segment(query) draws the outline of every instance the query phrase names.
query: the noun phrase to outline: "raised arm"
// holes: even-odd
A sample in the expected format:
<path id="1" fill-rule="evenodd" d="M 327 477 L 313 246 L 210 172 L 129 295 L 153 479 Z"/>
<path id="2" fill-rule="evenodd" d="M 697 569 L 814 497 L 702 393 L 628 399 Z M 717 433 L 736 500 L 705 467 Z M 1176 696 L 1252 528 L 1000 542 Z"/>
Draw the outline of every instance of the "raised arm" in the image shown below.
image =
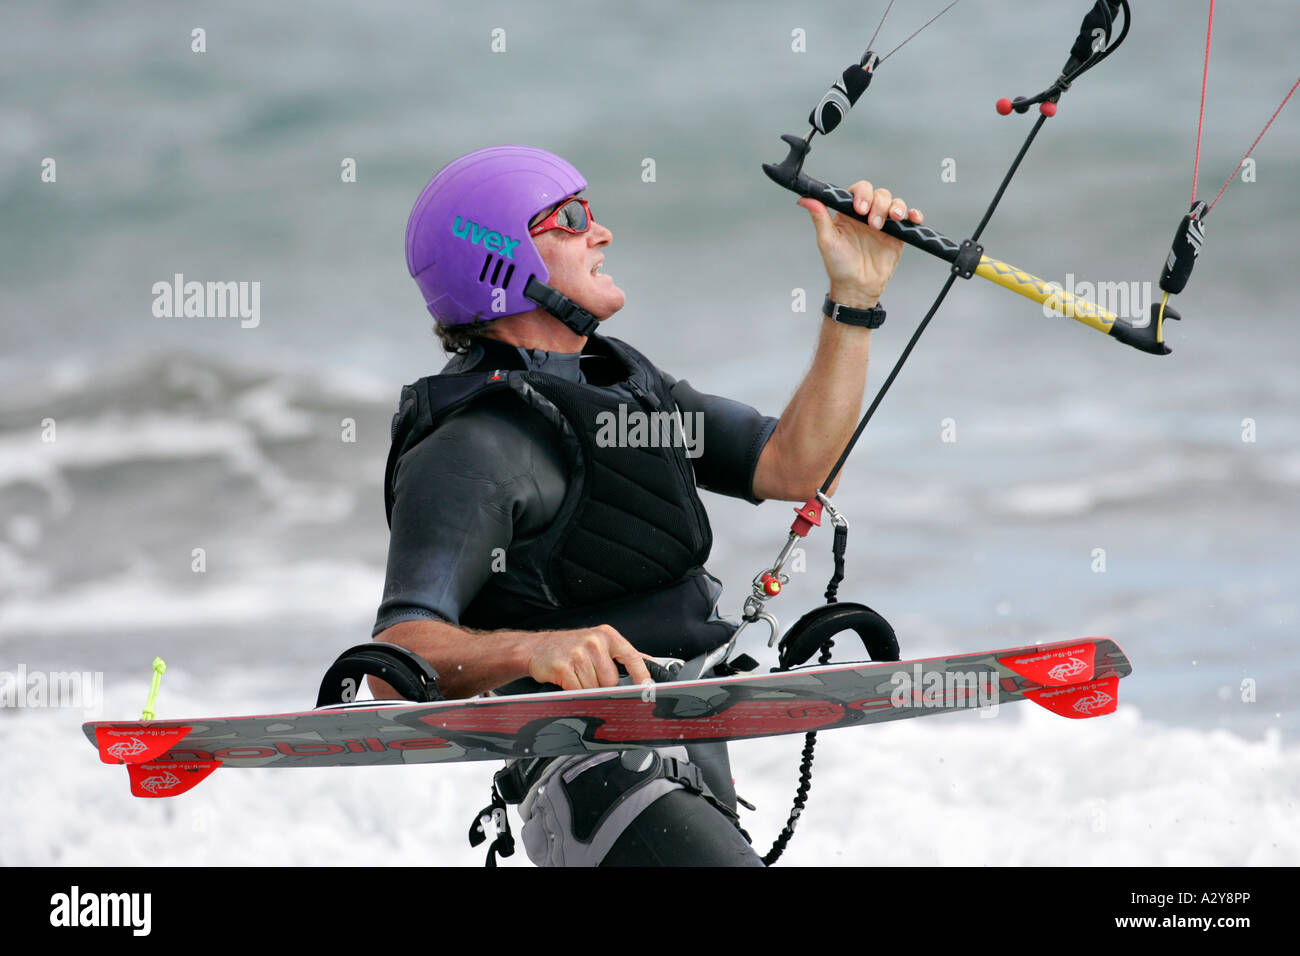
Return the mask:
<path id="1" fill-rule="evenodd" d="M 872 330 L 839 323 L 823 316 L 814 360 L 760 456 L 754 479 L 754 496 L 802 502 L 813 496 L 851 436 L 862 407 Z M 852 187 L 856 209 L 872 218 L 871 226 L 829 211 L 817 200 L 802 198 L 798 204 L 810 212 L 829 281 L 829 294 L 835 302 L 856 310 L 875 307 L 898 262 L 904 244 L 879 231 L 885 217 L 921 223 L 923 215 L 883 189 L 873 189 L 869 182 L 860 181 Z"/>

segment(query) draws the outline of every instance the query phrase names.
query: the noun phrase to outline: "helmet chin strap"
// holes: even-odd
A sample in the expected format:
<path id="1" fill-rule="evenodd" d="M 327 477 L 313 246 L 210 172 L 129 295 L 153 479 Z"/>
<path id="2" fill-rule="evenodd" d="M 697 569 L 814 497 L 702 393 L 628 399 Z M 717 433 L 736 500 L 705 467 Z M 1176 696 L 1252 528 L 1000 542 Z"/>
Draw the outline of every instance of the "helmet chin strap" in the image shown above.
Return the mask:
<path id="1" fill-rule="evenodd" d="M 573 300 L 531 275 L 524 290 L 524 295 L 577 334 L 583 336 L 589 336 L 597 327 L 600 321 L 589 312 L 583 309 Z"/>

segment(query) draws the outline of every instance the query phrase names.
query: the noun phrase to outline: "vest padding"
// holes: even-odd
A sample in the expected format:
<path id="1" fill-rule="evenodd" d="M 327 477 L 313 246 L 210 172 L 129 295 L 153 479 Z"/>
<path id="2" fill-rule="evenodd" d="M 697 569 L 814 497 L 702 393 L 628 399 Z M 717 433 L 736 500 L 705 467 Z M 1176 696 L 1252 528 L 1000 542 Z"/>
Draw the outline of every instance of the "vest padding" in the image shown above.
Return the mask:
<path id="1" fill-rule="evenodd" d="M 622 342 L 593 336 L 593 347 L 618 359 L 627 373 L 622 382 L 636 398 L 610 387 L 580 384 L 537 371 L 494 371 L 480 366 L 470 371 L 431 376 L 403 389 L 401 406 L 395 420 L 385 488 L 390 520 L 397 465 L 402 455 L 425 439 L 449 413 L 489 393 L 509 388 L 559 430 L 569 461 L 569 485 L 556 517 L 547 529 L 530 540 L 514 542 L 507 555 L 507 568 L 527 567 L 539 570 L 551 608 L 579 608 L 661 589 L 699 570 L 709 554 L 712 539 L 706 512 L 696 493 L 692 466 L 679 442 L 655 447 L 603 447 L 596 442 L 601 414 L 637 413 L 677 412 L 665 382 L 648 360 Z M 471 626 L 529 626 L 515 607 L 509 620 L 480 620 Z"/>
<path id="2" fill-rule="evenodd" d="M 600 447 L 596 441 L 601 411 L 618 416 L 618 405 L 630 402 L 614 400 L 591 388 L 540 375 L 532 380 L 537 390 L 557 408 L 573 428 L 581 450 L 582 469 L 570 479 L 576 486 L 572 517 L 559 532 L 551 558 L 551 576 L 562 604 L 603 601 L 629 593 L 656 589 L 674 581 L 706 559 L 712 541 L 707 519 L 694 489 L 694 478 L 682 448 Z M 635 410 L 650 414 L 656 407 L 643 405 Z"/>

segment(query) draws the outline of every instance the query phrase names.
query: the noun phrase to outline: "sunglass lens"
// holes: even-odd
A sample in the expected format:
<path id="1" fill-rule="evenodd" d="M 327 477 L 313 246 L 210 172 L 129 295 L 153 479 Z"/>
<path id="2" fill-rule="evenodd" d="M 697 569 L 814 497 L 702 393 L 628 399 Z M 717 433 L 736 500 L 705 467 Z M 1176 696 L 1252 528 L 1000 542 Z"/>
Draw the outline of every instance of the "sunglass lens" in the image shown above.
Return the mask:
<path id="1" fill-rule="evenodd" d="M 587 213 L 581 202 L 575 199 L 565 204 L 557 218 L 557 224 L 576 232 L 584 232 L 588 227 Z"/>

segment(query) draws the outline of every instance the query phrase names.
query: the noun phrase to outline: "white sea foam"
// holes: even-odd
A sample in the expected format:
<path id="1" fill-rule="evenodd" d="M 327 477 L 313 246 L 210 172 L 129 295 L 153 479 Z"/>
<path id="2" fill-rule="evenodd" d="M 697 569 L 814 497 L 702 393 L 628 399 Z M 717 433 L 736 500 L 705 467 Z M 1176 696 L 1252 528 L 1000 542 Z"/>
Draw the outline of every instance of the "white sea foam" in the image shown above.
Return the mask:
<path id="1" fill-rule="evenodd" d="M 1223 731 L 1172 729 L 1143 720 L 1135 706 L 1124 706 L 1113 716 L 1083 722 L 1065 720 L 1027 704 L 1015 704 L 993 720 L 963 713 L 821 734 L 812 795 L 783 861 L 797 865 L 1295 865 L 1300 862 L 1300 750 L 1271 733 L 1254 742 Z M 493 764 L 274 771 L 220 769 L 191 793 L 170 801 L 131 798 L 123 768 L 102 765 L 79 729 L 79 713 L 24 711 L 0 716 L 0 740 L 7 764 L 0 776 L 0 804 L 22 808 L 23 825 L 0 830 L 0 865 L 481 865 L 484 850 L 467 846 L 464 830 L 483 803 Z M 760 807 L 742 821 L 763 851 L 784 822 L 795 785 L 800 736 L 733 745 L 733 762 L 739 793 Z M 266 712 L 275 701 L 185 696 L 164 685 L 165 713 Z M 139 707 L 110 687 L 109 707 Z M 503 865 L 526 865 L 522 851 Z"/>
<path id="2" fill-rule="evenodd" d="M 354 562 L 300 561 L 290 565 L 245 566 L 237 581 L 207 584 L 203 576 L 196 573 L 194 585 L 183 589 L 168 586 L 143 569 L 132 568 L 112 576 L 59 590 L 57 598 L 38 590 L 11 595 L 0 606 L 0 639 L 13 636 L 45 636 L 127 631 L 162 627 L 225 626 L 234 627 L 256 623 L 330 621 L 367 616 L 377 605 L 383 582 L 383 569 Z M 33 586 L 45 579 L 29 571 Z M 0 550 L 0 571 L 6 565 Z"/>

